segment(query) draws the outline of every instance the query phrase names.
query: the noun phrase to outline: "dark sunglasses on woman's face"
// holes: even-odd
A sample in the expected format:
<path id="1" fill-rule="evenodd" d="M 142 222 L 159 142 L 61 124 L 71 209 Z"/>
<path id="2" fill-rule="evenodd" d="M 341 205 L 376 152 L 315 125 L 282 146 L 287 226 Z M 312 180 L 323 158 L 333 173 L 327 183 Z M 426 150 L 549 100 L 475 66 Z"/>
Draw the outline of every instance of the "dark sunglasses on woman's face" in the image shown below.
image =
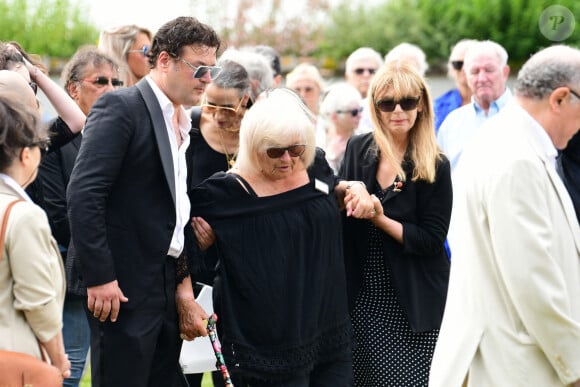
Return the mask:
<path id="1" fill-rule="evenodd" d="M 458 71 L 460 71 L 462 69 L 464 62 L 465 61 L 451 61 L 451 64 L 454 69 Z"/>
<path id="2" fill-rule="evenodd" d="M 398 104 L 400 105 L 402 110 L 407 111 L 413 110 L 417 108 L 420 97 L 405 97 L 399 100 L 389 99 L 383 99 L 379 100 L 376 104 L 377 109 L 383 112 L 393 112 Z"/>
<path id="3" fill-rule="evenodd" d="M 129 50 L 126 52 L 131 53 L 141 53 L 145 58 L 147 55 L 147 53 L 149 49 L 149 45 L 144 45 L 141 49 Z"/>
<path id="4" fill-rule="evenodd" d="M 298 157 L 302 155 L 305 151 L 305 145 L 300 144 L 296 144 L 288 147 L 273 147 L 266 149 L 266 153 L 270 158 L 274 159 L 282 157 L 287 150 L 291 157 Z"/>
<path id="5" fill-rule="evenodd" d="M 354 69 L 354 73 L 355 73 L 358 75 L 362 75 L 365 71 L 369 73 L 371 75 L 375 74 L 376 70 L 377 69 L 371 68 L 356 68 L 358 69 Z"/>
<path id="6" fill-rule="evenodd" d="M 337 110 L 336 113 L 349 113 L 354 117 L 355 117 L 361 113 L 363 109 L 364 108 L 360 107 L 358 108 L 357 108 L 349 110 Z"/>
<path id="7" fill-rule="evenodd" d="M 91 82 L 92 83 L 101 86 L 105 86 L 109 84 L 109 83 L 114 87 L 118 87 L 123 86 L 124 82 L 116 78 L 111 79 L 103 76 L 99 76 L 93 79 L 89 78 L 90 79 L 83 79 L 83 81 Z"/>

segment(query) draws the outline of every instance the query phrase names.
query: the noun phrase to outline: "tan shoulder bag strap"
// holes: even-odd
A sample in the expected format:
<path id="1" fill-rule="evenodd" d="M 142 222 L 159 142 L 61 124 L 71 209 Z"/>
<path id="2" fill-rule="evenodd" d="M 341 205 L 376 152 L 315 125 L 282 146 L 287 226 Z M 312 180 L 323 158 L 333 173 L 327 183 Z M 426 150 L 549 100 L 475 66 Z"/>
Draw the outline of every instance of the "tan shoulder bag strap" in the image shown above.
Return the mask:
<path id="1" fill-rule="evenodd" d="M 8 205 L 5 211 L 4 217 L 2 223 L 0 234 L 0 261 L 2 260 L 3 256 L 4 242 L 7 224 L 12 207 L 17 203 L 23 201 L 22 199 L 17 199 L 8 204 Z"/>

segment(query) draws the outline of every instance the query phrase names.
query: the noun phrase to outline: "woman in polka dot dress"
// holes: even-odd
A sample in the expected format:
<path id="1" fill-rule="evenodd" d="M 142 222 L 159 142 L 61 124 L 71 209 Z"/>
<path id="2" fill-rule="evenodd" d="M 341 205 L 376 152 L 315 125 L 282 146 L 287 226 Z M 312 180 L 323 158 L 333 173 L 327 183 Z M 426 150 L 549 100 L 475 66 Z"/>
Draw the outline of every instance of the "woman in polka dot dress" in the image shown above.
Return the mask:
<path id="1" fill-rule="evenodd" d="M 351 313 L 356 341 L 354 353 L 354 386 L 427 386 L 429 369 L 444 309 L 449 275 L 449 261 L 444 245 L 451 215 L 452 193 L 449 161 L 439 150 L 435 139 L 432 103 L 425 80 L 412 68 L 402 63 L 394 62 L 386 64 L 374 77 L 369 95 L 369 106 L 374 127 L 374 132 L 353 137 L 347 147 L 340 175 L 344 179 L 361 181 L 375 197 L 375 212 L 371 219 L 344 219 L 345 255 Z"/>

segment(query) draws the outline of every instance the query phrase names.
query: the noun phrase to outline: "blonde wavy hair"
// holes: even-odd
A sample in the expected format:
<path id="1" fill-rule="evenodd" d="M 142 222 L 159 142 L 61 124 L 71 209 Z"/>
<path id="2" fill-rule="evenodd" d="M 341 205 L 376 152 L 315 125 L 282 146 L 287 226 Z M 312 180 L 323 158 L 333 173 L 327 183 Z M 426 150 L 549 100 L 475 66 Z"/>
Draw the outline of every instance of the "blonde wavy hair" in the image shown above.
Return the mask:
<path id="1" fill-rule="evenodd" d="M 113 58 L 119 64 L 119 75 L 125 86 L 131 85 L 136 82 L 136 78 L 131 71 L 127 63 L 127 55 L 138 34 L 142 33 L 147 35 L 151 41 L 153 36 L 150 30 L 146 28 L 131 24 L 118 26 L 103 30 L 100 34 L 98 41 L 98 49 Z"/>
<path id="2" fill-rule="evenodd" d="M 421 179 L 431 183 L 435 181 L 437 161 L 441 159 L 442 155 L 436 141 L 434 126 L 434 115 L 431 97 L 424 79 L 412 66 L 400 61 L 393 61 L 384 64 L 375 75 L 370 85 L 369 98 L 370 114 L 374 129 L 374 139 L 381 155 L 386 158 L 391 165 L 395 166 L 399 178 L 404 181 L 407 177 L 400 162 L 396 157 L 392 145 L 393 140 L 391 133 L 386 128 L 381 115 L 381 111 L 377 108 L 376 103 L 383 98 L 388 90 L 392 89 L 394 99 L 398 99 L 410 96 L 420 96 L 419 105 L 421 109 L 417 114 L 415 122 L 409 133 L 409 141 L 405 156 L 410 158 L 414 165 L 411 179 L 415 181 Z"/>

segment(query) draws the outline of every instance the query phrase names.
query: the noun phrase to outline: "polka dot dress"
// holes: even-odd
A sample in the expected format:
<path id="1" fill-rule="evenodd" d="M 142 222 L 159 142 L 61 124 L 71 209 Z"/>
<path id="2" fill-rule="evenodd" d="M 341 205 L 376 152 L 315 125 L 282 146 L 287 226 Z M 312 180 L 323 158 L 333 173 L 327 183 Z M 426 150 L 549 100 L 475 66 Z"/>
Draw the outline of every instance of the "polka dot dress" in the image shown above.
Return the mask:
<path id="1" fill-rule="evenodd" d="M 391 280 L 390 268 L 384 262 L 381 235 L 382 231 L 371 225 L 368 256 L 365 260 L 363 285 L 357 299 L 353 317 L 353 326 L 357 344 L 354 353 L 354 371 L 355 387 L 397 386 L 427 386 L 430 365 L 439 330 L 417 333 L 413 332 L 405 314 L 396 297 Z M 382 191 L 379 187 L 375 193 L 381 201 L 391 188 Z"/>

